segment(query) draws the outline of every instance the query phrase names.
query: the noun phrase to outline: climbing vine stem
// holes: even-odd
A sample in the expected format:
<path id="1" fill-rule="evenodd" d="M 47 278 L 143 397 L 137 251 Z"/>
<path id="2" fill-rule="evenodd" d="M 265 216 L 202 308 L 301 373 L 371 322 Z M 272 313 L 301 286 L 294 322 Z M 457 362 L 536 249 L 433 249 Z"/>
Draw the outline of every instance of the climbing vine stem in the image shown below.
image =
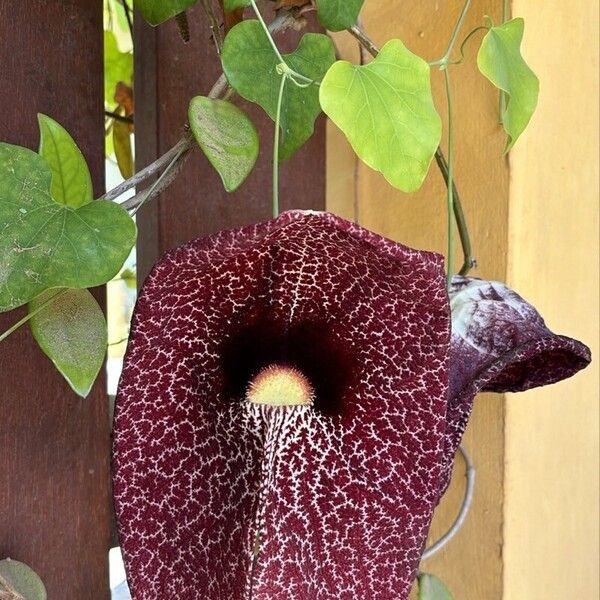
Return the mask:
<path id="1" fill-rule="evenodd" d="M 368 36 L 359 23 L 347 29 L 350 34 L 355 37 L 361 46 L 366 50 L 375 58 L 379 52 L 379 49 L 370 37 Z"/>
<path id="2" fill-rule="evenodd" d="M 273 213 L 274 218 L 278 217 L 280 211 L 279 208 L 279 144 L 280 134 L 281 112 L 284 92 L 286 83 L 289 76 L 287 72 L 279 64 L 278 71 L 281 75 L 281 79 L 277 103 L 273 148 L 273 163 L 272 167 L 273 171 L 272 180 L 273 189 L 272 193 Z"/>
<path id="3" fill-rule="evenodd" d="M 449 289 L 451 287 L 454 270 L 453 264 L 454 250 L 454 220 L 453 222 L 454 208 L 453 163 L 454 153 L 453 109 L 452 102 L 452 93 L 449 69 L 445 67 L 444 72 L 445 86 L 447 99 L 448 121 L 448 169 L 447 192 L 447 208 L 448 212 L 447 239 L 448 246 L 447 251 L 447 283 Z"/>
<path id="4" fill-rule="evenodd" d="M 285 63 L 284 59 L 274 41 L 272 37 L 268 27 L 263 18 L 256 4 L 255 0 L 251 0 L 251 4 L 259 22 L 261 25 L 278 59 L 279 63 Z"/>
<path id="5" fill-rule="evenodd" d="M 468 453 L 464 447 L 460 445 L 459 450 L 465 464 L 465 490 L 463 500 L 458 514 L 455 520 L 447 532 L 424 551 L 421 560 L 425 560 L 430 558 L 445 546 L 458 533 L 465 521 L 472 504 L 475 482 L 475 469 Z"/>
<path id="6" fill-rule="evenodd" d="M 194 138 L 186 126 L 186 131 L 176 144 L 153 162 L 97 199 L 114 201 L 121 195 L 130 189 L 137 186 L 151 178 L 170 165 L 172 171 L 179 169 L 183 160 L 188 156 L 188 152 L 182 152 L 182 150 L 191 150 L 194 146 Z M 268 32 L 273 33 L 283 31 L 293 26 L 297 22 L 296 11 L 290 9 L 282 8 L 268 27 Z M 221 74 L 208 94 L 209 98 L 218 98 L 229 97 L 231 92 L 225 75 Z M 133 198 L 122 204 L 130 210 L 136 206 L 138 202 L 144 199 L 145 191 L 139 193 Z M 175 178 L 173 177 L 163 181 L 163 188 Z M 174 156 L 179 156 L 178 161 L 172 162 Z"/>
<path id="7" fill-rule="evenodd" d="M 463 264 L 458 274 L 465 277 L 472 268 L 476 266 L 477 262 L 473 254 L 471 242 L 465 215 L 462 206 L 454 177 L 451 183 L 453 190 L 453 210 L 463 252 Z M 449 184 L 449 171 L 448 164 L 445 157 L 440 148 L 438 148 L 435 154 L 435 158 L 440 171 L 444 178 L 447 187 Z"/>
<path id="8" fill-rule="evenodd" d="M 260 23 L 279 62 L 276 69 L 281 78 L 277 102 L 274 133 L 272 175 L 272 211 L 274 219 L 278 216 L 280 211 L 279 204 L 279 150 L 281 127 L 281 119 L 283 99 L 286 83 L 290 80 L 295 85 L 299 87 L 306 87 L 314 84 L 318 85 L 319 83 L 297 72 L 288 65 L 279 50 L 272 36 L 269 28 L 265 22 L 256 4 L 255 0 L 251 0 L 251 4 L 259 22 Z"/>
<path id="9" fill-rule="evenodd" d="M 182 148 L 172 159 L 163 172 L 151 186 L 148 190 L 141 192 L 130 200 L 123 203 L 122 206 L 126 209 L 131 210 L 131 216 L 134 216 L 141 207 L 149 200 L 158 194 L 174 180 L 178 173 L 181 166 L 184 166 L 180 159 L 190 150 Z"/>
<path id="10" fill-rule="evenodd" d="M 451 80 L 449 70 L 450 59 L 472 1 L 473 0 L 465 0 L 463 7 L 454 27 L 445 53 L 439 61 L 436 61 L 432 64 L 439 64 L 441 70 L 443 70 L 447 100 L 448 119 L 448 123 L 447 200 L 447 287 L 451 287 L 454 270 L 454 218 L 456 214 L 454 199 L 454 183 L 453 179 L 454 163 L 454 138 L 452 92 Z"/>

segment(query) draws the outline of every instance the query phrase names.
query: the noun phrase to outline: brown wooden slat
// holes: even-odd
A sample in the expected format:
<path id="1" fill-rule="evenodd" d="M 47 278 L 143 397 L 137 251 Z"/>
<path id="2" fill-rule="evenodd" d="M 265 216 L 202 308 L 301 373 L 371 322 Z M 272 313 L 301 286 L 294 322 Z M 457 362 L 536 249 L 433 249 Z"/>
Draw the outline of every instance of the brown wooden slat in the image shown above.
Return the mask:
<path id="1" fill-rule="evenodd" d="M 236 99 L 237 103 L 245 109 L 259 129 L 261 146 L 260 157 L 255 170 L 237 192 L 229 195 L 224 191 L 221 180 L 200 151 L 195 151 L 175 183 L 151 206 L 144 207 L 140 212 L 140 232 L 138 270 L 142 279 L 163 251 L 188 241 L 217 231 L 267 219 L 271 217 L 271 166 L 273 123 L 259 107 Z M 222 71 L 202 8 L 198 5 L 188 11 L 191 39 L 187 45 L 180 38 L 176 23 L 172 21 L 154 29 L 140 23 L 141 19 L 136 20 L 136 154 L 139 167 L 143 167 L 178 141 L 187 118 L 188 101 L 195 95 L 206 95 Z M 283 164 L 280 173 L 281 186 L 280 199 L 282 210 L 297 208 L 325 209 L 325 123 L 322 115 L 318 120 L 313 138 L 289 161 Z M 277 38 L 283 51 L 294 50 L 301 34 L 289 31 Z M 319 30 L 313 21 L 306 30 Z"/>
<path id="2" fill-rule="evenodd" d="M 50 600 L 108 599 L 109 428 L 104 375 L 100 377 L 91 395 L 84 401 L 76 396 L 35 344 L 26 326 L 0 344 L 0 558 L 7 556 L 29 563 L 44 579 Z M 102 0 L 23 0 L 18 3 L 0 0 L 0 140 L 35 148 L 39 145 L 36 112 L 44 112 L 65 125 L 79 144 L 90 166 L 96 194 L 101 194 L 103 186 L 103 121 Z M 0 316 L 0 330 L 4 330 L 23 313 L 16 311 Z M 96 294 L 104 306 L 104 289 L 98 289 Z"/>

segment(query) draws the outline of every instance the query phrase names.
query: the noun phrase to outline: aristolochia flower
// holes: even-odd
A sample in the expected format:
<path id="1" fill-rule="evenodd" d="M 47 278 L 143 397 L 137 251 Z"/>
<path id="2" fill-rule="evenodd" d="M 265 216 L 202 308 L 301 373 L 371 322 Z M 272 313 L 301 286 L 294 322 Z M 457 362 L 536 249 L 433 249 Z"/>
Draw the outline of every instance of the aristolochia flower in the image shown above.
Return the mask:
<path id="1" fill-rule="evenodd" d="M 441 256 L 401 246 L 328 214 L 295 211 L 264 224 L 218 234 L 168 253 L 147 279 L 137 305 L 117 403 L 114 436 L 114 490 L 121 542 L 134 599 L 184 598 L 188 600 L 405 600 L 415 576 L 433 511 L 448 476 L 448 468 L 467 420 L 473 395 L 482 386 L 513 389 L 560 378 L 582 367 L 586 359 L 581 346 L 563 346 L 563 355 L 538 355 L 538 375 L 519 377 L 512 351 L 527 361 L 533 354 L 520 354 L 522 344 L 535 337 L 540 350 L 554 338 L 541 324 L 534 334 L 519 328 L 500 346 L 495 336 L 472 353 L 473 320 L 479 320 L 470 295 L 453 294 L 456 331 L 450 346 L 450 314 Z M 543 377 L 545 363 L 556 374 Z M 455 358 L 450 375 L 449 353 Z M 462 339 L 471 354 L 463 354 Z"/>

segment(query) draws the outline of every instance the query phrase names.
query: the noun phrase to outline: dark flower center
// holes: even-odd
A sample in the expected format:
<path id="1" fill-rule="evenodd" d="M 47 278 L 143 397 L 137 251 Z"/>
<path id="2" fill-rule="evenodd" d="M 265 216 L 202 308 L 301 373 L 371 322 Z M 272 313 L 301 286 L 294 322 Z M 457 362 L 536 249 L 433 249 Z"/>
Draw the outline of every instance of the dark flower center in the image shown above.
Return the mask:
<path id="1" fill-rule="evenodd" d="M 223 372 L 223 397 L 233 400 L 245 399 L 248 388 L 258 375 L 274 365 L 294 370 L 303 376 L 312 390 L 315 408 L 326 415 L 342 414 L 345 393 L 351 386 L 356 374 L 355 357 L 351 355 L 351 349 L 339 339 L 328 323 L 314 321 L 304 321 L 289 325 L 274 321 L 260 318 L 251 323 L 239 326 L 224 342 L 221 353 Z"/>

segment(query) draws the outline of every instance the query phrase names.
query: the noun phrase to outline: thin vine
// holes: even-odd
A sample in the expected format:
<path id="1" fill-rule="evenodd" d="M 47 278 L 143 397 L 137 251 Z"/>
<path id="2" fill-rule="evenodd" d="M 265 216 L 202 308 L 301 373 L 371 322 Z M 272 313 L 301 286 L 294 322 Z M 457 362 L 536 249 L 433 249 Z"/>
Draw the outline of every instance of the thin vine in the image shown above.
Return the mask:
<path id="1" fill-rule="evenodd" d="M 447 49 L 444 55 L 439 59 L 428 64 L 435 66 L 439 65 L 442 70 L 450 64 L 450 58 L 465 20 L 467 14 L 471 4 L 472 0 L 466 0 L 452 32 Z"/>
<path id="2" fill-rule="evenodd" d="M 502 122 L 503 116 L 506 110 L 506 94 L 503 90 L 499 90 L 499 121 Z M 510 13 L 510 0 L 502 0 L 502 23 L 508 21 Z"/>
<path id="3" fill-rule="evenodd" d="M 444 78 L 447 101 L 448 119 L 448 172 L 447 193 L 447 208 L 448 212 L 447 225 L 447 285 L 450 290 L 454 271 L 454 223 L 453 219 L 454 211 L 454 188 L 453 184 L 454 142 L 453 107 L 452 93 L 449 69 L 444 69 Z"/>
<path id="4" fill-rule="evenodd" d="M 451 287 L 454 274 L 454 220 L 456 216 L 454 193 L 455 188 L 453 179 L 454 165 L 454 136 L 453 113 L 453 104 L 451 80 L 449 70 L 451 56 L 470 7 L 472 0 L 466 0 L 452 32 L 448 46 L 444 55 L 438 61 L 434 61 L 429 65 L 438 65 L 444 74 L 445 88 L 446 92 L 448 116 L 448 128 L 447 191 L 447 209 L 448 213 L 447 222 L 447 287 Z"/>
<path id="5" fill-rule="evenodd" d="M 298 87 L 306 87 L 314 84 L 318 85 L 319 83 L 297 72 L 289 66 L 280 52 L 271 34 L 271 31 L 265 22 L 256 4 L 255 0 L 251 0 L 251 5 L 279 62 L 276 68 L 277 72 L 281 79 L 278 95 L 276 111 L 276 116 L 274 124 L 274 135 L 272 165 L 272 214 L 275 219 L 280 214 L 279 191 L 279 149 L 281 122 L 282 108 L 284 93 L 286 84 L 289 80 Z"/>
<path id="6" fill-rule="evenodd" d="M 274 219 L 278 216 L 280 211 L 279 204 L 279 146 L 280 134 L 281 112 L 283 97 L 286 83 L 289 76 L 285 71 L 280 72 L 281 78 L 277 104 L 277 110 L 274 131 L 273 153 L 272 166 L 272 184 L 273 188 L 272 195 L 272 212 Z"/>

